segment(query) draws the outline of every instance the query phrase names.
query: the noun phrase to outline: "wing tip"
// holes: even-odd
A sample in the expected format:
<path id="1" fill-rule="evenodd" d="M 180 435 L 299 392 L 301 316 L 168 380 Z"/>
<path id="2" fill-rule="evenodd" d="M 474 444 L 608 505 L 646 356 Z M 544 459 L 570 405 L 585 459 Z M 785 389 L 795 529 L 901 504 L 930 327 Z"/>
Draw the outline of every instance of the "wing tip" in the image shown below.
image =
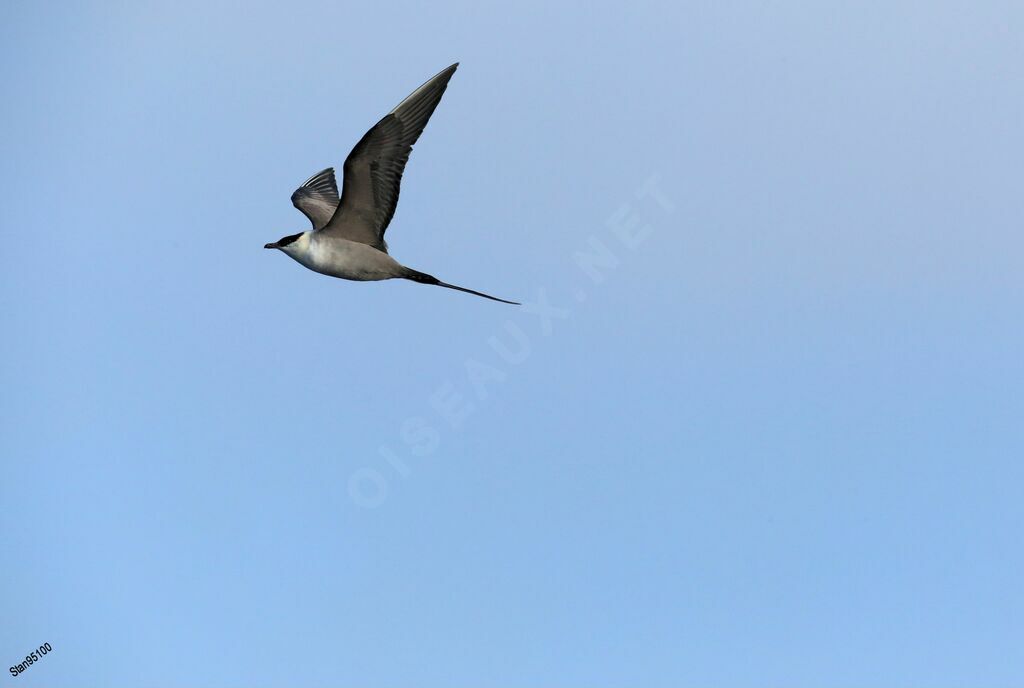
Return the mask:
<path id="1" fill-rule="evenodd" d="M 447 83 L 456 71 L 461 63 L 456 62 L 443 69 L 425 82 L 424 85 L 433 84 L 439 82 Z"/>
<path id="2" fill-rule="evenodd" d="M 446 81 L 453 75 L 458 68 L 460 64 L 459 62 L 455 62 L 439 72 L 425 83 L 430 83 L 442 78 Z"/>
<path id="3" fill-rule="evenodd" d="M 315 183 L 321 182 L 330 178 L 333 178 L 335 171 L 333 167 L 327 167 L 311 176 L 303 182 L 300 188 L 308 186 L 315 186 Z"/>

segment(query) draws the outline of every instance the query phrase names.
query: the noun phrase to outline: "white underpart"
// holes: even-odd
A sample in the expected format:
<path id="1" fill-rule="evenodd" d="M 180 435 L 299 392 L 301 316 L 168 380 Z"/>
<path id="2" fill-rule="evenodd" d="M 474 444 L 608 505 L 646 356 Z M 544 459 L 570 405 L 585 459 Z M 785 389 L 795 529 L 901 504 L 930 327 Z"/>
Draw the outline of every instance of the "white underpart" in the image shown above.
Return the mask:
<path id="1" fill-rule="evenodd" d="M 306 232 L 295 241 L 281 249 L 285 253 L 307 268 L 323 274 L 354 281 L 369 281 L 389 279 L 401 276 L 404 268 L 389 255 L 375 249 L 368 245 L 334 237 L 327 237 L 317 232 Z"/>

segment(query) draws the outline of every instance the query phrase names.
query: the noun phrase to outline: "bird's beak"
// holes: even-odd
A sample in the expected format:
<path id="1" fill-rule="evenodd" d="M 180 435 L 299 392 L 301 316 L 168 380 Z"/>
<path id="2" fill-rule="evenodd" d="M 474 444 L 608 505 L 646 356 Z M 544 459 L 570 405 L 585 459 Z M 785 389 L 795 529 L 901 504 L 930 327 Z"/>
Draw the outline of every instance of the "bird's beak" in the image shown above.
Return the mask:
<path id="1" fill-rule="evenodd" d="M 278 244 L 276 242 L 274 243 L 269 243 L 265 244 L 264 248 L 267 249 L 273 249 L 278 248 Z"/>

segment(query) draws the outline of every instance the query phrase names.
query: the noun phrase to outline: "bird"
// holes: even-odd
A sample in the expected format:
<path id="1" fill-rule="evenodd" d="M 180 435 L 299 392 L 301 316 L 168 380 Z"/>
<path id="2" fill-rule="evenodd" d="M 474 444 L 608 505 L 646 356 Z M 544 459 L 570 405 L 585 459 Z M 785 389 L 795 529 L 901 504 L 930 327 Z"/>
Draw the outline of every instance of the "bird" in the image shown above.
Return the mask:
<path id="1" fill-rule="evenodd" d="M 333 167 L 329 167 L 308 178 L 291 196 L 292 204 L 307 217 L 313 226 L 311 230 L 288 235 L 263 247 L 281 251 L 310 270 L 330 276 L 353 281 L 373 281 L 399 278 L 460 291 L 495 301 L 515 305 L 522 304 L 444 282 L 431 275 L 402 265 L 389 254 L 384 235 L 394 215 L 399 197 L 401 180 L 413 146 L 420 136 L 458 66 L 457 61 L 431 78 L 414 91 L 365 133 L 346 158 L 343 168 L 343 181 L 340 197 Z"/>

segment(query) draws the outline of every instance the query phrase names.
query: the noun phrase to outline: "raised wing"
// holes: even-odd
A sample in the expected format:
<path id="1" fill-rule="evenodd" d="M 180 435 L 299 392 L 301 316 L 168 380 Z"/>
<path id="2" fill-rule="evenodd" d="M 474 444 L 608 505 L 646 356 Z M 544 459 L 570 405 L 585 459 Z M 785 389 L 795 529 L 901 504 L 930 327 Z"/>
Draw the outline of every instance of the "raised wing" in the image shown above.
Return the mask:
<path id="1" fill-rule="evenodd" d="M 292 194 L 291 199 L 294 206 L 306 215 L 313 225 L 314 230 L 318 230 L 326 226 L 334 214 L 339 204 L 339 196 L 333 168 L 327 168 L 308 179 Z"/>
<path id="2" fill-rule="evenodd" d="M 419 137 L 440 100 L 452 75 L 458 67 L 456 63 L 434 76 L 410 95 L 366 133 L 350 153 L 345 162 L 341 200 L 337 210 L 323 231 L 332 235 L 370 245 L 382 251 L 387 251 L 383 236 L 395 212 L 399 195 L 401 179 L 413 145 Z"/>

